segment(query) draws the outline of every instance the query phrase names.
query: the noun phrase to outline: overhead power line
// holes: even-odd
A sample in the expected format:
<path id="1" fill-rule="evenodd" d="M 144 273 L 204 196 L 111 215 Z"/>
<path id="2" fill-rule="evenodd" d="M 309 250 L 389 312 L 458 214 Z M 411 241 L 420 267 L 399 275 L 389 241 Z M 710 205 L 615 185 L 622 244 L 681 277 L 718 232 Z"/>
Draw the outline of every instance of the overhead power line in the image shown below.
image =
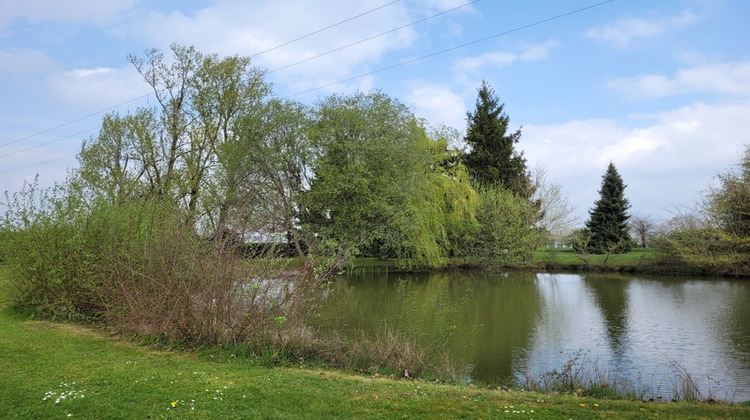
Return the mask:
<path id="1" fill-rule="evenodd" d="M 617 0 L 608 0 L 568 12 L 521 26 L 479 39 L 442 50 L 429 54 L 404 61 L 388 66 L 354 76 L 311 89 L 285 96 L 289 98 L 309 93 L 339 84 L 344 83 L 370 75 L 378 73 L 408 64 L 469 46 L 512 33 L 559 19 L 586 11 L 615 1 Z"/>
<path id="2" fill-rule="evenodd" d="M 345 23 L 369 14 L 399 2 L 402 0 L 395 0 L 338 22 L 315 31 L 291 40 L 255 54 L 250 57 L 256 57 L 260 55 L 277 49 L 317 34 Z M 134 99 L 106 108 L 76 119 L 67 122 L 6 143 L 0 145 L 2 147 L 20 142 L 74 123 L 103 113 L 113 109 L 148 97 L 150 93 Z M 9 156 L 5 155 L 0 157 Z"/>
<path id="3" fill-rule="evenodd" d="M 60 138 L 44 143 L 36 145 L 2 155 L 0 155 L 0 158 L 11 156 L 17 154 L 30 150 L 44 146 L 66 139 L 84 134 L 99 129 L 98 128 L 94 128 L 86 130 L 73 134 Z"/>
<path id="4" fill-rule="evenodd" d="M 8 173 L 11 172 L 35 166 L 37 166 L 53 162 L 70 158 L 76 156 L 76 154 L 72 154 L 68 155 L 52 159 L 23 166 L 7 170 L 1 171 L 0 170 L 0 174 Z"/>
<path id="5" fill-rule="evenodd" d="M 35 137 L 39 135 L 44 134 L 62 127 L 78 122 L 119 107 L 142 99 L 147 98 L 151 93 L 129 100 L 119 104 L 103 109 L 87 115 L 67 122 L 35 133 L 0 145 L 2 147 Z"/>
<path id="6" fill-rule="evenodd" d="M 371 13 L 384 8 L 393 4 L 397 3 L 402 0 L 395 0 L 388 3 L 355 16 L 346 19 L 323 28 L 299 37 L 255 54 L 249 57 L 253 58 L 260 55 L 277 49 L 290 44 L 322 32 L 340 25 Z"/>
<path id="7" fill-rule="evenodd" d="M 434 18 L 456 10 L 470 5 L 476 3 L 481 0 L 475 0 L 444 11 L 418 20 L 410 23 L 372 36 L 334 49 L 302 60 L 297 62 L 293 63 L 268 71 L 269 74 L 312 60 L 319 58 L 324 56 L 365 42 L 403 29 Z"/>
<path id="8" fill-rule="evenodd" d="M 298 96 L 381 72 L 452 51 L 536 26 L 596 8 L 617 0 L 607 0 L 595 4 L 520 26 L 469 42 L 401 62 L 311 89 L 286 96 L 286 98 Z M 142 96 L 65 123 L 13 141 L 0 145 L 1 147 L 25 140 L 91 117 L 126 104 L 148 97 L 149 93 Z M 360 16 L 387 6 L 401 0 L 397 0 L 367 12 L 301 37 L 255 55 L 256 56 L 320 32 Z M 57 158 L 2 171 L 0 173 L 3 174 L 76 156 L 72 154 Z M 322 56 L 333 52 L 403 28 L 401 27 L 322 54 Z M 474 1 L 438 14 L 436 16 L 440 15 L 480 0 Z M 404 26 L 409 26 L 434 17 L 432 16 Z M 74 135 L 55 140 L 47 144 L 77 135 Z M 17 153 L 15 152 L 1 157 Z M 294 65 L 300 63 L 295 63 L 288 66 Z M 273 70 L 277 71 L 283 68 Z"/>

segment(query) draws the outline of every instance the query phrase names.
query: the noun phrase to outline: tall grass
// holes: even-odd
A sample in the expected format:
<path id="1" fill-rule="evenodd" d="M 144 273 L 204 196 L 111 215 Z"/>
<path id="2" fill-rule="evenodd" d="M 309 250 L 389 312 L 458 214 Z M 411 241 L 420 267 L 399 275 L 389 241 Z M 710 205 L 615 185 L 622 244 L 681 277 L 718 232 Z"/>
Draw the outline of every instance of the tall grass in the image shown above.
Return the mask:
<path id="1" fill-rule="evenodd" d="M 607 368 L 601 367 L 597 360 L 588 358 L 581 350 L 571 355 L 560 368 L 538 372 L 533 371 L 527 367 L 518 386 L 531 391 L 553 394 L 570 394 L 578 396 L 602 398 L 622 398 L 641 401 L 658 401 L 662 400 L 695 402 L 696 401 L 715 401 L 719 398 L 710 389 L 712 379 L 708 378 L 708 393 L 704 394 L 694 376 L 682 365 L 667 354 L 663 355 L 672 377 L 665 382 L 647 382 L 640 376 L 633 378 Z M 727 394 L 723 399 L 727 401 L 733 401 L 732 395 Z"/>

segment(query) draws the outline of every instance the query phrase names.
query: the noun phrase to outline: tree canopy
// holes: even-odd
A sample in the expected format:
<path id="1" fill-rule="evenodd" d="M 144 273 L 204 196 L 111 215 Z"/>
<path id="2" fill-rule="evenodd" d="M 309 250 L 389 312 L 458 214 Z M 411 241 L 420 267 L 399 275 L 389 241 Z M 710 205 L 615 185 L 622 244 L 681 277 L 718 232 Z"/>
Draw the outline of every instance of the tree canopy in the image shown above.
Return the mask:
<path id="1" fill-rule="evenodd" d="M 317 154 L 312 170 L 314 175 L 309 191 L 305 194 L 306 226 L 320 238 L 327 238 L 342 252 L 352 255 L 375 255 L 381 257 L 397 257 L 437 265 L 447 257 L 449 245 L 448 235 L 452 224 L 461 224 L 457 219 L 471 219 L 473 193 L 465 180 L 462 167 L 448 164 L 452 156 L 444 139 L 430 139 L 421 123 L 405 105 L 379 92 L 329 97 L 316 108 L 314 122 L 308 134 Z"/>
<path id="2" fill-rule="evenodd" d="M 471 149 L 463 158 L 463 162 L 467 167 L 472 181 L 477 185 L 499 185 L 510 190 L 521 197 L 528 198 L 533 194 L 532 186 L 523 153 L 516 150 L 515 146 L 519 142 L 521 135 L 520 129 L 508 134 L 509 118 L 504 111 L 504 106 L 487 82 L 483 81 L 479 89 L 474 112 L 467 112 L 467 131 L 464 139 Z"/>
<path id="3" fill-rule="evenodd" d="M 726 172 L 718 176 L 718 186 L 710 190 L 707 196 L 707 210 L 714 223 L 728 234 L 740 237 L 750 237 L 750 146 L 746 145 L 743 156 L 735 169 Z"/>
<path id="4" fill-rule="evenodd" d="M 431 129 L 404 104 L 380 92 L 331 95 L 313 106 L 273 98 L 263 70 L 252 66 L 248 57 L 204 54 L 194 48 L 175 44 L 170 47 L 171 57 L 156 48 L 128 58 L 153 92 L 155 104 L 124 115 L 113 113 L 104 116 L 99 134 L 85 141 L 79 154 L 80 167 L 71 181 L 87 196 L 117 207 L 144 200 L 164 201 L 175 217 L 182 218 L 186 232 L 199 237 L 229 239 L 236 243 L 285 243 L 298 255 L 334 255 L 339 262 L 355 256 L 374 256 L 433 266 L 443 265 L 451 255 L 496 258 L 523 254 L 527 258 L 532 236 L 539 236 L 533 212 L 540 210 L 531 200 L 533 189 L 522 153 L 514 149 L 521 132 L 507 133 L 509 120 L 499 100 L 485 81 L 480 89 L 475 112 L 470 113 L 466 139 L 472 150 L 466 154 L 450 144 L 462 136 L 445 128 Z"/>

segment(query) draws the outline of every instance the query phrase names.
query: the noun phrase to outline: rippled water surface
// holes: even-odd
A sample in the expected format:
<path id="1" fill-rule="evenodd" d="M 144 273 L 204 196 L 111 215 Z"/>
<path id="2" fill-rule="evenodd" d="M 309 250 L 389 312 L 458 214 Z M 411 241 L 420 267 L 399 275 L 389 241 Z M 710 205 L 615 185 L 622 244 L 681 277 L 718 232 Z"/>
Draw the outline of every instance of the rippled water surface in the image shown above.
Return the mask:
<path id="1" fill-rule="evenodd" d="M 560 370 L 566 362 L 575 359 L 608 375 L 613 375 L 667 397 L 673 395 L 679 378 L 688 373 L 700 389 L 702 396 L 739 401 L 750 400 L 750 282 L 746 280 L 638 277 L 602 275 L 541 274 L 520 272 L 502 273 L 461 271 L 444 273 L 350 276 L 335 283 L 328 295 L 327 326 L 344 331 L 371 330 L 383 324 L 417 327 L 425 337 L 434 337 L 449 326 L 455 326 L 449 341 L 451 352 L 464 363 L 467 377 L 503 381 L 522 378 L 527 371 L 535 375 L 555 369 Z"/>

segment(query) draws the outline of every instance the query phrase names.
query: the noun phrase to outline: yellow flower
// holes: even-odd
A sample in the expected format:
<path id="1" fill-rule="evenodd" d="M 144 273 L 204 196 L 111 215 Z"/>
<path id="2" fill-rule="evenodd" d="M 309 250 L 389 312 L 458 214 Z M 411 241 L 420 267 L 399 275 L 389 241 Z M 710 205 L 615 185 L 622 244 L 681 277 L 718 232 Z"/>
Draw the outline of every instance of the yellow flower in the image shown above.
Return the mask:
<path id="1" fill-rule="evenodd" d="M 587 404 L 580 403 L 579 406 L 581 407 L 585 407 L 586 405 Z"/>
<path id="2" fill-rule="evenodd" d="M 598 403 L 594 403 L 593 406 L 598 408 L 599 406 L 599 404 Z"/>
<path id="3" fill-rule="evenodd" d="M 170 403 L 172 407 L 174 407 L 178 404 L 177 401 L 173 401 Z"/>

